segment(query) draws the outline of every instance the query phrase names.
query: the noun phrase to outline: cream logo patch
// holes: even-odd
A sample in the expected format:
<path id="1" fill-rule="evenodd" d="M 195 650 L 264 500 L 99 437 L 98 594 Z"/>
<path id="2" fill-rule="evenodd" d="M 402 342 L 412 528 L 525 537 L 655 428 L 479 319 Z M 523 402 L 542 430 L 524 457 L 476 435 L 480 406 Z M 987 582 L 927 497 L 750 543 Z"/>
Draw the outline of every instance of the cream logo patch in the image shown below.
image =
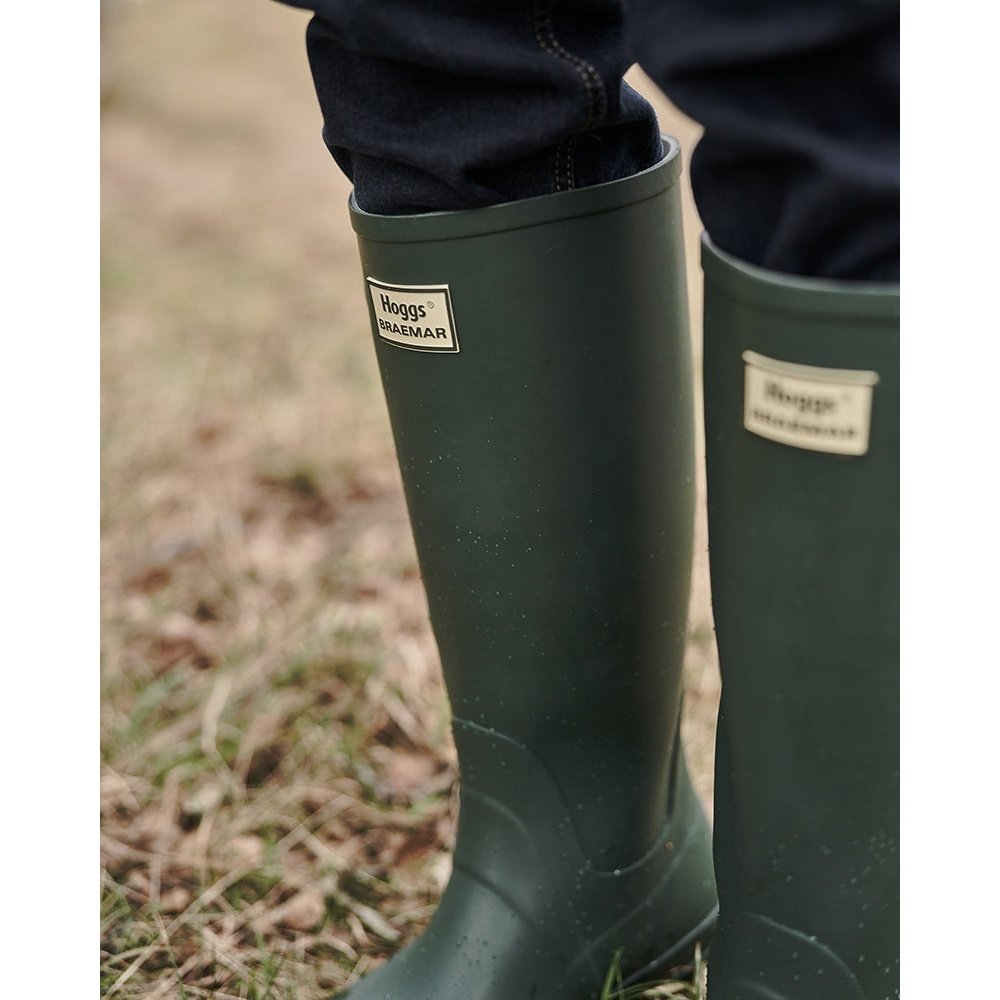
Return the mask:
<path id="1" fill-rule="evenodd" d="M 375 331 L 379 338 L 396 346 L 418 351 L 444 353 L 457 353 L 459 348 L 448 284 L 414 286 L 390 284 L 368 277 L 367 281 L 373 308 Z"/>
<path id="2" fill-rule="evenodd" d="M 803 365 L 769 358 L 751 351 L 745 351 L 742 356 L 745 363 L 744 427 L 757 435 L 790 446 L 833 454 L 857 456 L 865 454 L 869 446 L 873 390 L 880 377 L 873 371 L 836 369 Z"/>

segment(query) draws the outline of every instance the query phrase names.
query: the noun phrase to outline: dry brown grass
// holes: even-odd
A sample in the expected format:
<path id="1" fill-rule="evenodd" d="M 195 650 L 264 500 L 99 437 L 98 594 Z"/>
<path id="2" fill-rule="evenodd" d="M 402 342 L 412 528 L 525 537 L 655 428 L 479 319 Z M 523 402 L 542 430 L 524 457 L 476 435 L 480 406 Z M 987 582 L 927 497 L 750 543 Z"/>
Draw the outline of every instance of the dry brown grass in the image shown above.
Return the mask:
<path id="1" fill-rule="evenodd" d="M 103 550 L 102 995 L 124 998 L 317 998 L 361 975 L 421 928 L 448 874 L 455 762 L 447 731 L 447 711 L 370 346 L 353 242 L 344 207 L 348 188 L 325 152 L 302 43 L 305 17 L 276 5 L 176 0 L 114 7 L 108 29 L 103 144 Z M 687 734 L 698 788 L 708 798 L 717 679 L 709 624 L 702 530 L 689 649 Z"/>

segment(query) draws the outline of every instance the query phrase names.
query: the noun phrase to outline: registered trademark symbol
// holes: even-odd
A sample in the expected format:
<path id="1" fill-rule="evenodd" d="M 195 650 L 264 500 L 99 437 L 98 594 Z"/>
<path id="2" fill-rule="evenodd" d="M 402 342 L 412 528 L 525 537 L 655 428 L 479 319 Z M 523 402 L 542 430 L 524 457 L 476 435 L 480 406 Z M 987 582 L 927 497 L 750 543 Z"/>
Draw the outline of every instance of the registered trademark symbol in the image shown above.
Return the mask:
<path id="1" fill-rule="evenodd" d="M 429 309 L 430 309 L 434 308 L 434 304 L 432 300 L 428 300 L 426 304 Z"/>

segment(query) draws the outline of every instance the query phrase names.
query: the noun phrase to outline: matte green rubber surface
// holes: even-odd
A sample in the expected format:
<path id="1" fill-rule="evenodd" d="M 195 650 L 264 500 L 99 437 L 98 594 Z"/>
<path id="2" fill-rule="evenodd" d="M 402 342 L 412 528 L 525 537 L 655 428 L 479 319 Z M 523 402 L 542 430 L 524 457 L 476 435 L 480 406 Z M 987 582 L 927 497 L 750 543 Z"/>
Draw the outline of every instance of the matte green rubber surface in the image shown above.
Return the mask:
<path id="1" fill-rule="evenodd" d="M 378 357 L 423 577 L 453 712 L 462 783 L 454 875 L 428 931 L 393 960 L 349 990 L 350 1000 L 581 1000 L 596 995 L 617 947 L 628 977 L 652 975 L 690 958 L 696 940 L 706 940 L 714 923 L 715 897 L 709 830 L 678 749 L 679 702 L 691 562 L 693 502 L 692 395 L 675 143 L 661 164 L 629 180 L 474 212 L 391 218 L 353 211 Z"/>
<path id="2" fill-rule="evenodd" d="M 899 720 L 899 431 L 898 288 L 845 284 L 773 275 L 725 255 L 705 240 L 705 394 L 710 554 L 714 613 L 723 681 L 716 759 L 715 852 L 721 916 L 709 966 L 710 1000 L 881 1000 L 899 995 Z M 744 427 L 747 353 L 780 363 L 751 404 L 765 411 L 764 427 L 792 426 L 801 440 L 820 440 L 822 420 L 835 421 L 851 392 L 850 380 L 872 383 L 869 447 L 863 455 L 830 454 L 768 439 Z M 829 382 L 797 382 L 784 363 L 834 370 Z M 863 423 L 846 419 L 841 426 L 864 431 Z"/>

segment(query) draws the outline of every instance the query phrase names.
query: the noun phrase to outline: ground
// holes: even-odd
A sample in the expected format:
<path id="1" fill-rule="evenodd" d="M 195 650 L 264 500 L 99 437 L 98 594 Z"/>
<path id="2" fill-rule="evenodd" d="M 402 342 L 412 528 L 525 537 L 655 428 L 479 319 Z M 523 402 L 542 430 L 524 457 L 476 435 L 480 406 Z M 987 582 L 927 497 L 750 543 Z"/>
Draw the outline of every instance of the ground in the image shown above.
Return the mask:
<path id="1" fill-rule="evenodd" d="M 325 150 L 302 42 L 306 15 L 273 3 L 222 4 L 215 0 L 135 1 L 106 7 L 103 62 L 103 432 L 102 995 L 124 998 L 258 998 L 318 1000 L 378 963 L 423 926 L 449 873 L 456 770 L 439 670 L 369 338 L 362 284 L 345 204 L 349 188 Z M 697 787 L 709 806 L 718 681 L 708 597 L 704 515 L 698 527 L 686 675 L 685 735 Z M 690 150 L 697 130 L 635 74 L 637 85 L 656 99 L 663 126 Z M 687 198 L 694 323 L 698 329 L 697 221 Z M 695 988 L 673 987 L 662 995 L 695 995 Z"/>

